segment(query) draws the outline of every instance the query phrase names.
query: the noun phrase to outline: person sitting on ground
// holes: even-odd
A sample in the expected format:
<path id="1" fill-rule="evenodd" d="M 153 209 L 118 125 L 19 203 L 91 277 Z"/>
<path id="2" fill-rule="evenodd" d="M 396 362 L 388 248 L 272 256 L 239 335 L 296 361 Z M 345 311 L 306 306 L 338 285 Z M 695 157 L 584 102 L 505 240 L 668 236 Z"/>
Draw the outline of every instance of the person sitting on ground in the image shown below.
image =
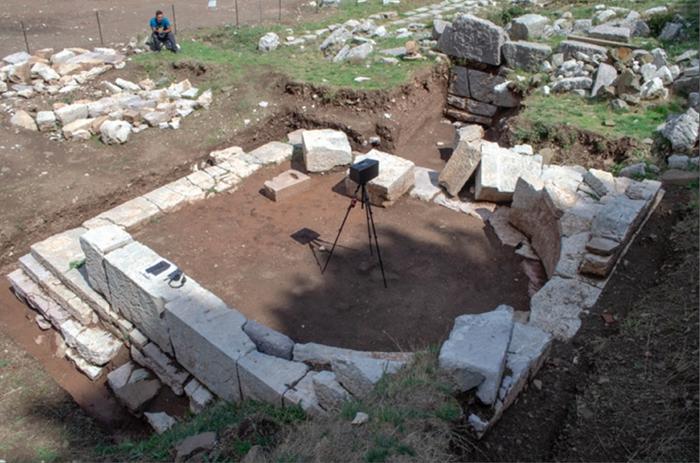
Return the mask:
<path id="1" fill-rule="evenodd" d="M 167 49 L 174 53 L 177 53 L 178 49 L 171 24 L 167 17 L 165 17 L 162 11 L 158 10 L 150 21 L 150 25 L 152 32 L 151 49 L 154 51 L 160 51 L 163 45 L 164 44 Z"/>

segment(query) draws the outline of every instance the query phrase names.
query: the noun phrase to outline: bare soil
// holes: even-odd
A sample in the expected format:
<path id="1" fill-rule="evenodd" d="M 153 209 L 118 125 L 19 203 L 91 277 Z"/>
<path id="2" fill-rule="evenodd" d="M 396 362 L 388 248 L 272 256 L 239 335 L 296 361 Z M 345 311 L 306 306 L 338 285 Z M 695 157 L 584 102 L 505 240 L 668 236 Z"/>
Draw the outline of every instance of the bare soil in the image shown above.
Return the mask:
<path id="1" fill-rule="evenodd" d="M 263 182 L 290 166 L 284 165 L 260 171 L 248 178 L 237 192 L 216 196 L 168 215 L 141 229 L 135 237 L 178 265 L 190 276 L 248 317 L 285 333 L 300 342 L 315 342 L 357 349 L 374 350 L 421 349 L 444 339 L 458 314 L 487 312 L 503 302 L 521 310 L 528 309 L 527 280 L 519 265 L 521 259 L 511 248 L 502 245 L 489 226 L 477 219 L 438 206 L 405 197 L 389 208 L 372 207 L 389 287 L 383 288 L 381 273 L 376 257 L 369 255 L 365 212 L 358 206 L 352 210 L 327 271 L 320 273 L 350 201 L 341 185 L 345 172 L 313 176 L 309 190 L 279 202 L 273 202 L 258 192 Z M 318 237 L 311 242 L 293 237 L 301 230 Z"/>

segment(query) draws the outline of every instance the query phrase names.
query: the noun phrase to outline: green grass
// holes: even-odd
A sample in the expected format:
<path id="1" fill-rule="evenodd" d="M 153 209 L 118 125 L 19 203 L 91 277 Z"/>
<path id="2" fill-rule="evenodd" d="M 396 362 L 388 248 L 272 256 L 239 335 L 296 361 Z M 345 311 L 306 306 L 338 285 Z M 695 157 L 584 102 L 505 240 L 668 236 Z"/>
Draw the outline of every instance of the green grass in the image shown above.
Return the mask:
<path id="1" fill-rule="evenodd" d="M 185 438 L 199 433 L 211 431 L 215 432 L 221 437 L 227 430 L 234 429 L 245 419 L 252 416 L 262 417 L 273 422 L 281 427 L 305 420 L 305 413 L 299 407 L 276 407 L 272 405 L 255 402 L 247 401 L 240 404 L 219 403 L 206 409 L 198 415 L 191 416 L 187 421 L 179 423 L 169 430 L 160 435 L 155 434 L 145 440 L 137 441 L 128 441 L 115 445 L 100 446 L 95 449 L 95 455 L 110 461 L 172 461 L 174 457 L 173 450 L 176 445 Z M 260 437 L 252 441 L 237 438 L 228 442 L 227 455 L 223 457 L 221 461 L 226 461 L 233 456 L 239 459 L 254 445 L 270 446 L 270 442 Z"/>
<path id="2" fill-rule="evenodd" d="M 641 141 L 646 138 L 654 138 L 657 126 L 664 122 L 669 114 L 681 112 L 682 108 L 678 102 L 673 100 L 656 104 L 647 104 L 628 112 L 616 112 L 611 109 L 607 101 L 601 101 L 585 99 L 574 95 L 567 95 L 545 96 L 538 94 L 531 96 L 524 101 L 525 106 L 520 115 L 522 120 L 530 125 L 530 130 L 539 131 L 546 131 L 549 127 L 567 125 L 586 130 L 608 137 L 617 138 L 627 136 Z M 537 133 L 535 138 L 546 138 L 546 133 Z M 612 121 L 616 125 L 612 126 L 604 125 L 604 121 Z"/>

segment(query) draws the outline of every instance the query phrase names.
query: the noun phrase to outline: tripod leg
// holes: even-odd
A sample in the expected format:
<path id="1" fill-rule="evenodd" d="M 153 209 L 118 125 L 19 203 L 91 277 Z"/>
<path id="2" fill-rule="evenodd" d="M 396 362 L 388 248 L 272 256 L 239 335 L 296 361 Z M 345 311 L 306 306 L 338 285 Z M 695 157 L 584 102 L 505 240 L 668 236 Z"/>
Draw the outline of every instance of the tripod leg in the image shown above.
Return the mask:
<path id="1" fill-rule="evenodd" d="M 364 184 L 361 191 L 362 197 L 362 203 L 364 207 L 365 211 L 367 226 L 368 237 L 370 256 L 373 256 L 373 251 L 371 231 L 370 225 L 369 206 L 369 198 L 366 187 Z"/>
<path id="2" fill-rule="evenodd" d="M 324 273 L 332 257 L 342 231 L 350 213 L 355 204 L 357 200 L 356 198 L 357 194 L 360 189 L 361 185 L 358 185 L 352 197 L 351 202 L 348 208 L 341 224 L 336 237 L 333 244 L 327 260 L 322 270 L 322 274 Z"/>
<path id="3" fill-rule="evenodd" d="M 376 247 L 378 259 L 380 266 L 381 271 L 384 285 L 385 288 L 388 288 L 385 273 L 382 259 L 378 240 L 377 236 L 376 227 L 373 219 L 373 215 L 370 203 L 368 201 L 367 206 L 368 210 L 368 214 L 370 221 Z"/>

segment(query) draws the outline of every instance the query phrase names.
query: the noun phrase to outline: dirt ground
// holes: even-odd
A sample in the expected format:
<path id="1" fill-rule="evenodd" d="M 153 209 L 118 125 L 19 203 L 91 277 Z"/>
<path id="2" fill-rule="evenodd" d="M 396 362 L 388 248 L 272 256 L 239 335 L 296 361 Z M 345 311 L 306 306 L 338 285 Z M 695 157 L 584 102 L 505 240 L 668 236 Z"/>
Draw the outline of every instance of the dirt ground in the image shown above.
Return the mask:
<path id="1" fill-rule="evenodd" d="M 100 46 L 100 36 L 95 12 L 99 12 L 103 38 L 106 45 L 114 43 L 127 43 L 131 37 L 148 32 L 148 22 L 157 9 L 161 9 L 172 20 L 172 4 L 175 9 L 175 23 L 178 30 L 236 24 L 236 4 L 239 10 L 239 24 L 256 24 L 262 22 L 278 22 L 279 6 L 282 5 L 282 23 L 289 23 L 302 15 L 307 18 L 322 14 L 306 2 L 299 0 L 245 0 L 217 0 L 214 10 L 207 7 L 207 0 L 194 2 L 185 0 L 170 0 L 166 2 L 147 3 L 136 0 L 120 0 L 116 2 L 105 0 L 92 0 L 88 2 L 77 0 L 33 0 L 29 9 L 26 1 L 14 0 L 4 0 L 0 18 L 0 57 L 17 51 L 26 50 L 20 22 L 24 22 L 31 51 L 52 46 L 57 49 L 67 47 L 91 47 Z"/>
<path id="2" fill-rule="evenodd" d="M 421 349 L 445 339 L 457 315 L 490 311 L 502 302 L 521 310 L 528 310 L 527 278 L 520 267 L 520 259 L 512 248 L 502 245 L 489 226 L 478 219 L 431 204 L 405 197 L 389 208 L 373 208 L 388 284 L 387 290 L 383 286 L 380 268 L 376 258 L 369 255 L 365 213 L 358 207 L 352 210 L 336 250 L 325 274 L 320 274 L 349 203 L 342 184 L 345 172 L 313 176 L 308 190 L 280 202 L 273 202 L 258 192 L 264 181 L 289 168 L 287 163 L 275 168 L 262 169 L 246 180 L 240 189 L 230 194 L 218 195 L 168 215 L 143 228 L 134 236 L 180 267 L 190 276 L 248 317 L 285 333 L 300 342 L 317 342 L 343 347 L 368 350 L 406 350 Z M 311 242 L 293 237 L 302 230 L 318 238 Z"/>

